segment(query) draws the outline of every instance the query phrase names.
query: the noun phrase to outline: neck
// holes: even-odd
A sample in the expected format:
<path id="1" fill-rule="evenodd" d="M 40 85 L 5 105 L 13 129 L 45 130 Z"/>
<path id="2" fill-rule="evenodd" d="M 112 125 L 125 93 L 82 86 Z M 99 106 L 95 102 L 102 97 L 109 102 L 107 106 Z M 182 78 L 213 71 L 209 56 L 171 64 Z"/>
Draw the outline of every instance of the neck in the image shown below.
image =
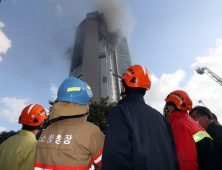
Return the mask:
<path id="1" fill-rule="evenodd" d="M 37 130 L 29 131 L 32 132 L 35 136 L 42 130 L 39 129 L 35 129 Z"/>
<path id="2" fill-rule="evenodd" d="M 209 125 L 213 122 L 213 120 L 209 120 L 205 122 L 202 126 L 205 130 L 206 130 Z"/>

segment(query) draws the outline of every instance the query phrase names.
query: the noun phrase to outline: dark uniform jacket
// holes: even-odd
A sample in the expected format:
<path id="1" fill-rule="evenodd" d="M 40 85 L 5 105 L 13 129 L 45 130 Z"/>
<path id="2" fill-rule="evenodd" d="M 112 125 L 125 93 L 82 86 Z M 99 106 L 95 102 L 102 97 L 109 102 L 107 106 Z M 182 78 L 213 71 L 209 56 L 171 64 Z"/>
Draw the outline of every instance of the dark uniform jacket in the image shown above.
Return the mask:
<path id="1" fill-rule="evenodd" d="M 107 127 L 102 162 L 104 170 L 145 170 L 149 169 L 154 170 L 172 170 L 179 169 L 178 162 L 176 157 L 175 146 L 173 135 L 169 122 L 157 111 L 146 104 L 143 98 L 143 95 L 136 93 L 132 93 L 123 98 L 115 107 L 111 109 L 107 116 Z"/>
<path id="2" fill-rule="evenodd" d="M 213 139 L 213 140 L 217 147 L 220 152 L 221 156 L 222 154 L 222 126 L 220 125 L 218 125 L 214 122 L 212 122 L 207 128 L 206 130 L 208 133 Z"/>

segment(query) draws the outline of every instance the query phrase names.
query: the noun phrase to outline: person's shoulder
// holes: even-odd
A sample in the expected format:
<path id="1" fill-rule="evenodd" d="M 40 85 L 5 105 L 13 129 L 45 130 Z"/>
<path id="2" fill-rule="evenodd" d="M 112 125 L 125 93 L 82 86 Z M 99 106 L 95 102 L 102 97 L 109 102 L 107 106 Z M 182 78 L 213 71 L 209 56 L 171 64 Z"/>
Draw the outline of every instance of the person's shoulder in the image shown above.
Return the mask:
<path id="1" fill-rule="evenodd" d="M 112 113 L 110 112 L 115 113 L 119 110 L 121 109 L 119 108 L 126 106 L 125 103 L 117 103 L 116 105 L 111 108 L 108 112 L 108 113 Z"/>
<path id="2" fill-rule="evenodd" d="M 25 137 L 21 137 L 20 139 L 23 145 L 24 145 L 31 148 L 36 146 L 37 142 L 36 138 L 34 138 L 30 136 L 23 136 Z"/>
<path id="3" fill-rule="evenodd" d="M 16 138 L 17 133 L 16 135 L 10 137 L 0 144 L 0 148 L 4 148 L 5 146 L 9 145 L 15 141 L 16 141 L 17 136 Z"/>
<path id="4" fill-rule="evenodd" d="M 170 118 L 172 118 L 172 116 L 173 116 L 173 121 L 171 122 L 172 126 L 173 127 L 178 129 L 189 130 L 192 126 L 192 122 L 190 122 L 190 120 L 184 117 L 178 116 L 173 115 L 174 114 L 173 112 L 171 116 L 170 114 Z"/>
<path id="5" fill-rule="evenodd" d="M 86 130 L 86 131 L 90 133 L 101 132 L 102 133 L 99 127 L 96 125 L 88 121 L 83 122 L 81 124 L 82 128 Z"/>
<path id="6" fill-rule="evenodd" d="M 217 124 L 214 122 L 213 122 L 207 127 L 207 131 L 213 131 L 218 130 L 222 130 L 222 126 Z"/>
<path id="7" fill-rule="evenodd" d="M 3 141 L 2 146 L 15 146 L 21 148 L 28 149 L 26 150 L 31 150 L 31 149 L 36 147 L 37 142 L 36 138 L 34 138 L 30 136 L 23 136 L 18 134 L 16 135 L 15 135 L 11 137 L 4 142 Z"/>
<path id="8" fill-rule="evenodd" d="M 159 111 L 149 105 L 145 103 L 144 102 L 144 106 L 148 108 L 147 109 L 151 110 L 149 111 L 155 112 L 161 114 Z"/>

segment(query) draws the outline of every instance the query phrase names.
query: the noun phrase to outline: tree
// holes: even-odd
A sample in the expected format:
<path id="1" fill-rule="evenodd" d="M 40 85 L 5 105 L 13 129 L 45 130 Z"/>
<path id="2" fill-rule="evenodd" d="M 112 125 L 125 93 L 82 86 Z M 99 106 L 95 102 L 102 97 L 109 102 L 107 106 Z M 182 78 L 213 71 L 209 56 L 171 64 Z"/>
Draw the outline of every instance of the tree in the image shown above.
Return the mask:
<path id="1" fill-rule="evenodd" d="M 114 102 L 109 104 L 108 101 L 109 97 L 103 98 L 101 97 L 99 101 L 98 102 L 90 100 L 89 111 L 89 115 L 87 119 L 90 122 L 100 127 L 101 131 L 105 133 L 106 127 L 106 121 L 107 123 L 106 115 L 110 109 L 116 105 L 118 103 Z"/>
<path id="2" fill-rule="evenodd" d="M 51 106 L 49 108 L 49 113 L 47 117 L 47 122 L 46 120 L 43 126 L 43 130 L 44 129 L 54 122 L 55 122 L 59 119 L 50 120 L 49 122 L 49 116 L 51 112 L 53 106 L 55 102 L 54 101 L 50 101 L 49 99 L 49 103 Z"/>
<path id="3" fill-rule="evenodd" d="M 6 140 L 10 137 L 15 135 L 19 133 L 20 131 L 20 130 L 16 132 L 13 130 L 12 130 L 8 132 L 4 131 L 0 132 L 0 144 Z"/>

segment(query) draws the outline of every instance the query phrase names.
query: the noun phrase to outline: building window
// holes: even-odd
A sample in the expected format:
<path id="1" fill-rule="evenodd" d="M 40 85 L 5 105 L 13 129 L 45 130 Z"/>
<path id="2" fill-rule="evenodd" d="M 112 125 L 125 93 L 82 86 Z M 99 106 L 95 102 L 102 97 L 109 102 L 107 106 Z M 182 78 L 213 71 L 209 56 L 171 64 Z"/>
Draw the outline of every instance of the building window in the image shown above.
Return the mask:
<path id="1" fill-rule="evenodd" d="M 103 77 L 103 83 L 107 83 L 107 77 Z"/>

